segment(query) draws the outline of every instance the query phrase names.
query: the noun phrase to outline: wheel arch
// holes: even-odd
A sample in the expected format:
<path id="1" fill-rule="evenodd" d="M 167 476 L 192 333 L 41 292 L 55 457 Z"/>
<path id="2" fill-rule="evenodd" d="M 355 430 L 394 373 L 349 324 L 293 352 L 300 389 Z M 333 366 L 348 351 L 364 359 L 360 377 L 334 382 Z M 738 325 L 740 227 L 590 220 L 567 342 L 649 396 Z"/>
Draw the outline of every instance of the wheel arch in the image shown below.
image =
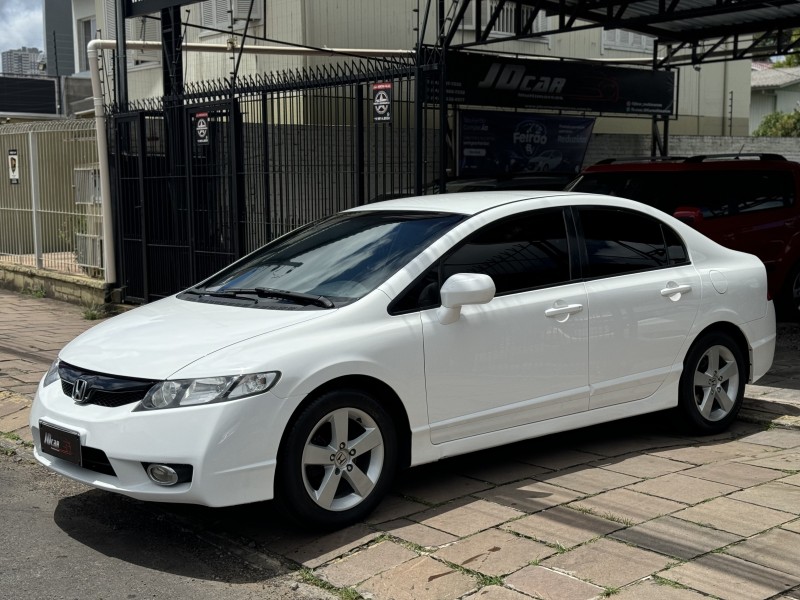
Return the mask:
<path id="1" fill-rule="evenodd" d="M 744 356 L 748 362 L 748 373 L 747 382 L 752 381 L 753 369 L 753 364 L 752 349 L 745 335 L 740 328 L 731 322 L 723 321 L 710 324 L 697 334 L 697 335 L 684 356 L 684 361 L 696 344 L 706 335 L 710 333 L 724 333 L 731 337 L 736 343 Z"/>
<path id="2" fill-rule="evenodd" d="M 289 430 L 309 404 L 324 393 L 343 389 L 352 389 L 359 390 L 372 395 L 379 400 L 392 419 L 397 437 L 398 447 L 398 468 L 404 468 L 409 466 L 411 461 L 411 429 L 407 413 L 397 393 L 386 383 L 376 378 L 365 375 L 347 375 L 332 379 L 320 385 L 307 394 L 303 400 L 293 411 L 287 423 L 285 430 Z M 278 451 L 278 464 L 281 464 L 280 458 L 284 452 L 285 436 L 280 443 Z"/>

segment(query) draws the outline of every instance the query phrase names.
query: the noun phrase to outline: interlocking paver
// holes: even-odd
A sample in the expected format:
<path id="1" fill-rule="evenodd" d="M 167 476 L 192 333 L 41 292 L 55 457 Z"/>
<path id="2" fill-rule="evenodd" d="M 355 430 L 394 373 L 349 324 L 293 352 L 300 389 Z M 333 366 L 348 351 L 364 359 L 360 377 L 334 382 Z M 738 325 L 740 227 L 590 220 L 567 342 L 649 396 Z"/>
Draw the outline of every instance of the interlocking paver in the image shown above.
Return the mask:
<path id="1" fill-rule="evenodd" d="M 492 464 L 486 464 L 472 465 L 459 470 L 460 474 L 467 476 L 471 478 L 492 483 L 498 485 L 520 480 L 531 478 L 540 474 L 549 472 L 549 469 L 526 463 L 511 461 L 504 462 L 496 462 Z"/>
<path id="2" fill-rule="evenodd" d="M 514 518 L 520 517 L 523 513 L 511 508 L 483 500 L 469 499 L 460 500 L 414 515 L 412 519 L 423 524 L 457 536 L 466 536 L 500 524 Z"/>
<path id="3" fill-rule="evenodd" d="M 538 480 L 577 491 L 586 494 L 594 494 L 635 483 L 641 479 L 620 473 L 585 465 L 575 468 L 538 475 L 534 478 Z"/>
<path id="4" fill-rule="evenodd" d="M 672 459 L 678 461 L 699 465 L 723 461 L 729 459 L 744 457 L 750 457 L 769 452 L 774 450 L 762 445 L 748 444 L 732 441 L 720 443 L 686 446 L 654 452 L 654 455 Z"/>
<path id="5" fill-rule="evenodd" d="M 635 524 L 678 511 L 685 506 L 673 501 L 643 494 L 626 489 L 617 489 L 575 502 L 569 506 L 578 509 L 588 509 L 597 515 L 631 524 Z"/>
<path id="6" fill-rule="evenodd" d="M 502 527 L 510 530 L 551 544 L 555 544 L 565 548 L 569 548 L 619 529 L 625 525 L 566 507 L 559 506 L 511 522 Z"/>
<path id="7" fill-rule="evenodd" d="M 395 521 L 384 523 L 381 526 L 384 531 L 401 539 L 427 548 L 434 548 L 457 541 L 458 537 L 431 527 L 405 519 L 400 519 Z"/>
<path id="8" fill-rule="evenodd" d="M 416 513 L 426 510 L 429 506 L 393 495 L 390 495 L 383 499 L 376 509 L 367 517 L 366 522 L 375 524 L 395 520 Z"/>
<path id="9" fill-rule="evenodd" d="M 669 436 L 649 435 L 635 435 L 630 437 L 620 436 L 613 436 L 609 438 L 580 443 L 576 447 L 576 449 L 608 457 L 612 457 L 651 450 L 655 448 L 665 448 L 673 446 L 683 446 L 687 440 Z"/>
<path id="10" fill-rule="evenodd" d="M 796 586 L 800 580 L 796 577 L 724 554 L 710 554 L 660 573 L 659 576 L 725 600 L 763 600 Z"/>
<path id="11" fill-rule="evenodd" d="M 748 465 L 779 470 L 783 470 L 800 471 L 800 452 L 796 451 L 788 451 L 786 452 L 777 452 L 766 458 L 751 459 L 746 461 Z"/>
<path id="12" fill-rule="evenodd" d="M 555 549 L 534 541 L 516 536 L 510 533 L 496 529 L 491 529 L 459 541 L 438 551 L 436 556 L 447 561 L 490 576 L 500 576 L 512 573 L 534 562 L 555 554 Z"/>
<path id="13" fill-rule="evenodd" d="M 350 587 L 417 557 L 415 552 L 398 544 L 388 541 L 383 541 L 348 556 L 338 561 L 331 563 L 315 573 L 337 587 Z"/>
<path id="14" fill-rule="evenodd" d="M 668 499 L 687 504 L 695 504 L 736 491 L 740 488 L 724 484 L 686 476 L 681 473 L 672 473 L 629 486 L 628 489 Z"/>
<path id="15" fill-rule="evenodd" d="M 526 512 L 531 513 L 569 502 L 584 495 L 580 493 L 539 481 L 526 480 L 502 486 L 477 494 L 479 497 Z"/>
<path id="16" fill-rule="evenodd" d="M 595 465 L 603 468 L 609 470 L 639 478 L 651 478 L 690 468 L 686 463 L 675 461 L 664 457 L 652 456 L 645 454 L 636 454 L 634 455 L 624 456 L 597 461 Z"/>
<path id="17" fill-rule="evenodd" d="M 777 480 L 780 482 L 798 486 L 800 486 L 800 473 Z"/>
<path id="18" fill-rule="evenodd" d="M 369 579 L 356 588 L 361 592 L 367 592 L 376 600 L 449 600 L 458 598 L 476 587 L 477 582 L 472 577 L 427 556 L 423 556 L 404 563 L 390 570 Z"/>
<path id="19" fill-rule="evenodd" d="M 728 545 L 741 540 L 740 536 L 687 522 L 673 517 L 667 516 L 612 533 L 611 537 L 637 546 L 682 559 L 687 560 L 708 552 Z"/>
<path id="20" fill-rule="evenodd" d="M 398 485 L 400 491 L 403 495 L 432 504 L 438 504 L 486 489 L 491 485 L 471 478 L 443 472 L 441 465 L 431 465 L 417 473 L 404 475 Z"/>
<path id="21" fill-rule="evenodd" d="M 783 473 L 777 470 L 736 462 L 708 464 L 681 472 L 684 475 L 698 478 L 743 488 L 759 484 L 782 477 Z"/>
<path id="22" fill-rule="evenodd" d="M 800 516 L 800 487 L 778 481 L 779 482 L 771 482 L 746 489 L 731 495 L 732 499 L 739 500 L 795 514 Z"/>
<path id="23" fill-rule="evenodd" d="M 786 523 L 780 526 L 783 529 L 796 532 L 796 533 L 800 533 L 800 519 Z"/>
<path id="24" fill-rule="evenodd" d="M 379 535 L 361 523 L 350 527 L 320 536 L 310 535 L 299 535 L 289 532 L 284 536 L 275 540 L 268 541 L 265 545 L 269 550 L 276 552 L 296 562 L 311 568 L 316 568 L 358 547 L 367 544 Z"/>
<path id="25" fill-rule="evenodd" d="M 564 469 L 591 462 L 599 458 L 598 454 L 594 454 L 573 450 L 566 449 L 562 450 L 539 450 L 518 458 L 524 462 L 553 470 Z"/>
<path id="26" fill-rule="evenodd" d="M 800 447 L 800 431 L 795 430 L 781 429 L 776 429 L 778 428 L 764 431 L 747 436 L 741 439 L 741 441 L 756 444 L 760 444 L 783 448 L 789 448 Z"/>
<path id="27" fill-rule="evenodd" d="M 644 549 L 637 548 L 606 538 L 585 544 L 567 552 L 554 556 L 543 561 L 542 566 L 555 568 L 601 586 L 612 587 L 619 587 L 640 579 L 664 568 L 671 562 L 669 558 Z"/>
<path id="28" fill-rule="evenodd" d="M 469 596 L 469 600 L 476 600 L 480 599 L 489 600 L 527 600 L 529 597 L 516 591 L 504 587 L 494 586 L 488 586 L 480 589 L 476 594 Z"/>
<path id="29" fill-rule="evenodd" d="M 693 522 L 743 536 L 750 536 L 787 522 L 796 517 L 792 514 L 743 502 L 726 497 L 722 497 L 677 512 L 673 515 L 677 518 Z"/>
<path id="30" fill-rule="evenodd" d="M 588 600 L 596 598 L 603 592 L 602 588 L 586 582 L 566 574 L 557 572 L 540 566 L 529 566 L 515 573 L 505 579 L 506 584 L 527 594 L 532 595 L 537 598 L 546 598 L 550 600 Z"/>
<path id="31" fill-rule="evenodd" d="M 748 561 L 792 575 L 800 575 L 800 533 L 784 530 L 779 527 L 748 539 L 730 548 L 726 549 L 726 553 Z"/>
<path id="32" fill-rule="evenodd" d="M 709 600 L 707 596 L 686 588 L 674 587 L 664 583 L 658 583 L 651 580 L 646 580 L 623 588 L 619 593 L 612 596 L 614 600 Z"/>

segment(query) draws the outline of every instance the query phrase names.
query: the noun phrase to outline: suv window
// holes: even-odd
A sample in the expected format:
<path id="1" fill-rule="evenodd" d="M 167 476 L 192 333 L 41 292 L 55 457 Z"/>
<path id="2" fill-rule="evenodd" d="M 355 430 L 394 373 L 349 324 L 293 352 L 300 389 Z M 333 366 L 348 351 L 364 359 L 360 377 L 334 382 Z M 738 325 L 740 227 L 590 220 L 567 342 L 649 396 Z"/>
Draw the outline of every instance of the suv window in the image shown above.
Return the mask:
<path id="1" fill-rule="evenodd" d="M 754 170 L 706 169 L 701 171 L 684 171 L 666 170 L 657 172 L 637 170 L 625 172 L 590 172 L 583 175 L 572 187 L 573 191 L 599 193 L 632 199 L 657 208 L 672 215 L 678 207 L 697 207 L 704 218 L 716 218 L 757 211 L 789 207 L 795 203 L 795 190 L 793 177 L 790 172 L 779 170 Z"/>
<path id="2" fill-rule="evenodd" d="M 687 262 L 687 253 L 684 245 L 677 233 L 659 221 L 643 214 L 623 209 L 580 207 L 579 212 L 588 262 L 588 277 L 599 277 L 660 268 Z"/>

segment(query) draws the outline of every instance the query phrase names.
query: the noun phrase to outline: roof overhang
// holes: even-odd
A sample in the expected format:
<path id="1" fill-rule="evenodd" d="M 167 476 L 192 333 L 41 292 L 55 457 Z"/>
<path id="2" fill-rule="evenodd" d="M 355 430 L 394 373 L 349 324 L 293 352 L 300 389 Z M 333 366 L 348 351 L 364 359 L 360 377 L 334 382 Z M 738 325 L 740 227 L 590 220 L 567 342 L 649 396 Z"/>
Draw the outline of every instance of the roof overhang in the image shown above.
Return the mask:
<path id="1" fill-rule="evenodd" d="M 800 53 L 800 39 L 792 40 L 792 30 L 800 27 L 800 2 L 793 0 L 460 0 L 455 9 L 443 45 L 455 48 L 482 46 L 519 39 L 566 33 L 593 28 L 624 29 L 655 38 L 654 64 L 659 67 L 676 66 Z M 514 32 L 501 34 L 496 28 L 499 18 L 510 10 L 514 10 Z M 456 31 L 464 28 L 464 17 L 469 9 L 474 11 L 469 33 L 462 43 L 453 44 Z M 551 17 L 545 30 L 532 31 L 534 21 L 540 13 Z"/>

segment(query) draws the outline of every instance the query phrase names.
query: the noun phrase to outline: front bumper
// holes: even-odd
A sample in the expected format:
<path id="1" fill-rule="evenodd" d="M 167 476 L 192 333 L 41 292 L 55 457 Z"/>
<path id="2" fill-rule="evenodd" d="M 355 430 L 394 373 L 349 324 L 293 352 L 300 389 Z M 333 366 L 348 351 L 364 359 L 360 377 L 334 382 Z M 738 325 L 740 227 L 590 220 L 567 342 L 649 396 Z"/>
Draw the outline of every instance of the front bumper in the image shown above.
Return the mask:
<path id="1" fill-rule="evenodd" d="M 181 408 L 134 412 L 135 403 L 113 408 L 91 405 L 78 405 L 62 392 L 59 382 L 44 387 L 40 384 L 32 407 L 30 420 L 35 448 L 34 455 L 39 462 L 54 471 L 87 485 L 149 501 L 190 503 L 211 506 L 226 506 L 271 499 L 279 444 L 285 425 L 285 401 L 269 393 L 228 402 Z M 116 475 L 103 474 L 42 452 L 39 431 L 39 421 L 78 433 L 82 446 L 102 451 Z M 188 464 L 194 468 L 191 482 L 165 487 L 156 484 L 149 479 L 142 463 Z"/>

